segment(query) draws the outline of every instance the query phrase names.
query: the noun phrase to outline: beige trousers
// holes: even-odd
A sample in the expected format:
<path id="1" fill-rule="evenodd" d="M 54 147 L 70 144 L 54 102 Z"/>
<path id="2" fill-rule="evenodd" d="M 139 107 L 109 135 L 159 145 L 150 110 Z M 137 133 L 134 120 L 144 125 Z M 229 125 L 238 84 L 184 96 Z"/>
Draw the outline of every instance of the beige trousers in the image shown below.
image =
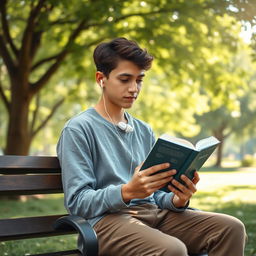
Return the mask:
<path id="1" fill-rule="evenodd" d="M 207 252 L 209 256 L 243 256 L 246 237 L 245 228 L 242 222 L 235 218 L 227 215 L 222 214 L 187 210 L 181 213 L 177 213 L 164 209 L 165 210 L 158 209 L 156 205 L 147 204 L 123 209 L 117 213 L 111 213 L 99 221 L 94 227 L 99 240 L 99 255 L 111 256 L 185 256 L 196 253 Z"/>

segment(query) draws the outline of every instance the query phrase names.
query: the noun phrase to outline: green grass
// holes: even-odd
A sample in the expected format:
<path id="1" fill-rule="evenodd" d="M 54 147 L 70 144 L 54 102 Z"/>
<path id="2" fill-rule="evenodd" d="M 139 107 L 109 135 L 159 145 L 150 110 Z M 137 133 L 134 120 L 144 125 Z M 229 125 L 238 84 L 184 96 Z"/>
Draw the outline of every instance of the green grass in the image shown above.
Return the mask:
<path id="1" fill-rule="evenodd" d="M 256 256 L 256 178 L 256 169 L 251 169 L 231 168 L 225 169 L 207 168 L 200 171 L 201 182 L 198 185 L 198 191 L 191 201 L 191 206 L 199 208 L 206 211 L 211 211 L 224 213 L 232 215 L 240 219 L 245 224 L 249 240 L 246 246 L 245 256 Z M 7 200 L 0 200 L 0 218 L 30 216 L 38 216 L 46 214 L 60 214 L 65 212 L 63 205 L 63 198 L 59 195 L 46 196 L 41 199 L 37 199 L 31 198 L 24 202 L 20 202 Z M 24 240 L 16 241 L 0 242 L 0 254 L 4 256 L 16 256 L 25 255 L 29 253 L 39 253 L 62 250 L 74 249 L 76 246 L 76 235 L 63 236 L 46 238 Z"/>
<path id="2" fill-rule="evenodd" d="M 60 236 L 44 238 L 39 238 L 23 240 L 12 241 L 0 242 L 0 256 L 18 256 L 39 253 L 51 252 L 64 250 L 75 249 L 76 247 L 76 235 L 68 235 L 64 236 Z M 47 214 L 51 215 L 66 213 L 63 204 L 63 197 L 60 195 L 52 195 L 50 196 L 45 196 L 40 199 L 33 198 L 29 198 L 24 202 L 8 200 L 0 200 L 0 214 L 1 218 L 15 217 L 34 216 L 39 216 Z"/>

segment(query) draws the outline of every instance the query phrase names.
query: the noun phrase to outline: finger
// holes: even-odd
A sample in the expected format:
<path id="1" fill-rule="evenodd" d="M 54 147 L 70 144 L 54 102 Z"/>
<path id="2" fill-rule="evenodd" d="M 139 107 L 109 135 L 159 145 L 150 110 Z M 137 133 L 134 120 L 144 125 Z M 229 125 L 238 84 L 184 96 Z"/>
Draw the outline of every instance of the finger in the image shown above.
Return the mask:
<path id="1" fill-rule="evenodd" d="M 163 180 L 168 179 L 174 175 L 176 174 L 176 170 L 175 169 L 171 169 L 173 170 L 170 170 L 162 172 L 149 176 L 148 177 L 148 182 L 160 181 Z"/>
<path id="2" fill-rule="evenodd" d="M 168 183 L 170 183 L 173 179 L 173 177 L 171 176 L 170 176 L 163 178 L 163 179 L 152 181 L 148 183 L 150 187 L 156 187 L 160 186 L 161 187 L 167 184 Z"/>
<path id="3" fill-rule="evenodd" d="M 166 169 L 170 167 L 170 164 L 168 163 L 163 163 L 161 164 L 160 164 L 150 167 L 147 169 L 143 170 L 143 172 L 145 176 L 149 176 L 161 170 Z"/>
<path id="4" fill-rule="evenodd" d="M 196 186 L 196 184 L 191 181 L 187 176 L 183 175 L 181 175 L 181 179 L 185 182 L 187 188 L 194 193 L 197 191 L 195 184 Z"/>
<path id="5" fill-rule="evenodd" d="M 156 179 L 156 178 L 152 176 L 156 176 L 157 175 L 149 176 L 142 176 L 142 173 L 144 172 L 140 172 L 137 174 L 140 180 L 140 184 L 146 188 L 146 189 L 151 188 L 149 189 L 155 188 L 159 189 L 168 183 L 170 183 L 173 178 L 173 176 L 171 175 L 166 176 L 167 175 L 164 173 L 161 174 L 161 178 Z M 159 176 L 158 174 L 157 176 Z M 166 175 L 164 176 L 162 175 Z"/>
<path id="6" fill-rule="evenodd" d="M 200 181 L 200 178 L 198 173 L 197 170 L 194 174 L 194 176 L 192 180 L 193 183 L 196 184 Z"/>
<path id="7" fill-rule="evenodd" d="M 140 176 L 139 172 L 140 174 L 141 171 L 140 170 L 144 162 L 143 162 L 135 168 L 134 173 L 133 175 L 136 176 Z"/>
<path id="8" fill-rule="evenodd" d="M 174 179 L 173 179 L 171 183 L 179 190 L 184 194 L 190 193 L 189 192 L 189 190 L 186 186 Z"/>
<path id="9" fill-rule="evenodd" d="M 168 177 L 168 179 L 163 180 L 155 182 L 150 183 L 150 188 L 155 191 L 160 189 L 166 185 L 166 184 L 170 184 L 170 183 L 173 178 L 174 177 Z"/>
<path id="10" fill-rule="evenodd" d="M 148 196 L 149 195 L 153 193 L 157 190 L 161 188 L 171 181 L 173 179 L 172 175 L 170 178 L 170 176 L 166 178 L 159 181 L 149 182 L 148 181 L 147 177 L 142 177 L 139 182 L 140 190 L 145 192 Z"/>
<path id="11" fill-rule="evenodd" d="M 180 198 L 183 198 L 184 196 L 183 192 L 182 192 L 178 189 L 171 185 L 168 185 L 168 189 Z"/>
<path id="12" fill-rule="evenodd" d="M 180 189 L 179 187 L 178 189 L 176 184 L 175 186 L 177 187 L 171 186 L 173 185 L 169 185 L 168 187 L 170 191 L 174 193 L 179 199 L 185 202 L 189 201 L 193 194 L 191 191 L 186 189 L 186 192 L 180 190 Z"/>
<path id="13" fill-rule="evenodd" d="M 135 169 L 135 172 L 133 173 L 135 173 L 139 172 L 144 162 L 142 162 L 142 163 L 138 165 Z"/>

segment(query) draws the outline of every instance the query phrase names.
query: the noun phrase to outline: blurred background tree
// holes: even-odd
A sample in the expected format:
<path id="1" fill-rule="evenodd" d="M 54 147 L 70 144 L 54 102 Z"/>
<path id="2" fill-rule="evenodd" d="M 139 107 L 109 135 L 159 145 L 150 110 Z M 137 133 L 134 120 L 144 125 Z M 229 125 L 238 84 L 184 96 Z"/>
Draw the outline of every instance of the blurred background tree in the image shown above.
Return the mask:
<path id="1" fill-rule="evenodd" d="M 244 96 L 255 94 L 255 90 L 248 94 L 248 88 L 254 84 L 253 69 L 248 69 L 248 65 L 238 65 L 241 53 L 247 47 L 247 59 L 251 56 L 250 47 L 254 47 L 254 37 L 250 40 L 251 45 L 246 47 L 240 36 L 242 28 L 253 27 L 255 20 L 255 8 L 251 1 L 221 0 L 172 1 L 162 0 L 128 1 L 107 0 L 103 1 L 75 0 L 19 0 L 15 1 L 1 0 L 0 5 L 1 20 L 0 39 L 0 68 L 0 92 L 1 98 L 0 135 L 1 139 L 0 146 L 5 154 L 25 155 L 30 153 L 51 154 L 51 145 L 55 145 L 61 129 L 68 118 L 95 103 L 100 93 L 94 81 L 94 66 L 92 60 L 93 49 L 101 41 L 122 36 L 138 41 L 140 45 L 147 48 L 155 57 L 155 62 L 145 81 L 141 96 L 131 113 L 150 123 L 158 134 L 165 132 L 190 137 L 202 134 L 207 130 L 214 135 L 214 127 L 206 127 L 203 120 L 195 119 L 198 116 L 209 114 L 220 111 L 217 120 L 221 120 L 223 107 L 227 113 L 241 112 L 240 103 Z M 255 127 L 255 120 L 251 119 L 251 127 Z"/>

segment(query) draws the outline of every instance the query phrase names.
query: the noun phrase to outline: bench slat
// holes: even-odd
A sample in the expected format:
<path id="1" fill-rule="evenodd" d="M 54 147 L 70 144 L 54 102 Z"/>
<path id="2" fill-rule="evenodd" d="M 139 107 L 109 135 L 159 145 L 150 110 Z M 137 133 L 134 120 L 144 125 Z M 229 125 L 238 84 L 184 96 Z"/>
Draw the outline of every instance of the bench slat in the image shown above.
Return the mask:
<path id="1" fill-rule="evenodd" d="M 58 158 L 55 156 L 15 156 L 9 155 L 7 156 L 3 155 L 5 156 L 0 156 L 0 173 L 3 174 L 12 174 L 31 173 L 35 172 L 36 173 L 48 173 L 46 172 L 55 173 L 60 173 L 60 169 L 61 170 Z"/>
<path id="2" fill-rule="evenodd" d="M 30 253 L 30 256 L 81 256 L 82 254 L 77 250 L 70 250 L 68 251 L 63 251 L 51 253 L 47 253 L 41 254 L 31 255 Z"/>
<path id="3" fill-rule="evenodd" d="M 61 193 L 63 192 L 61 178 L 61 174 L 34 174 L 32 175 L 0 175 L 0 195 L 19 195 L 46 194 Z"/>
<path id="4" fill-rule="evenodd" d="M 0 219 L 0 241 L 4 241 L 13 240 L 33 238 L 40 237 L 72 234 L 77 232 L 71 229 L 68 231 L 58 230 L 54 230 L 53 223 L 59 218 L 66 215 L 49 215 L 51 216 L 28 217 L 23 218 L 7 219 Z"/>

